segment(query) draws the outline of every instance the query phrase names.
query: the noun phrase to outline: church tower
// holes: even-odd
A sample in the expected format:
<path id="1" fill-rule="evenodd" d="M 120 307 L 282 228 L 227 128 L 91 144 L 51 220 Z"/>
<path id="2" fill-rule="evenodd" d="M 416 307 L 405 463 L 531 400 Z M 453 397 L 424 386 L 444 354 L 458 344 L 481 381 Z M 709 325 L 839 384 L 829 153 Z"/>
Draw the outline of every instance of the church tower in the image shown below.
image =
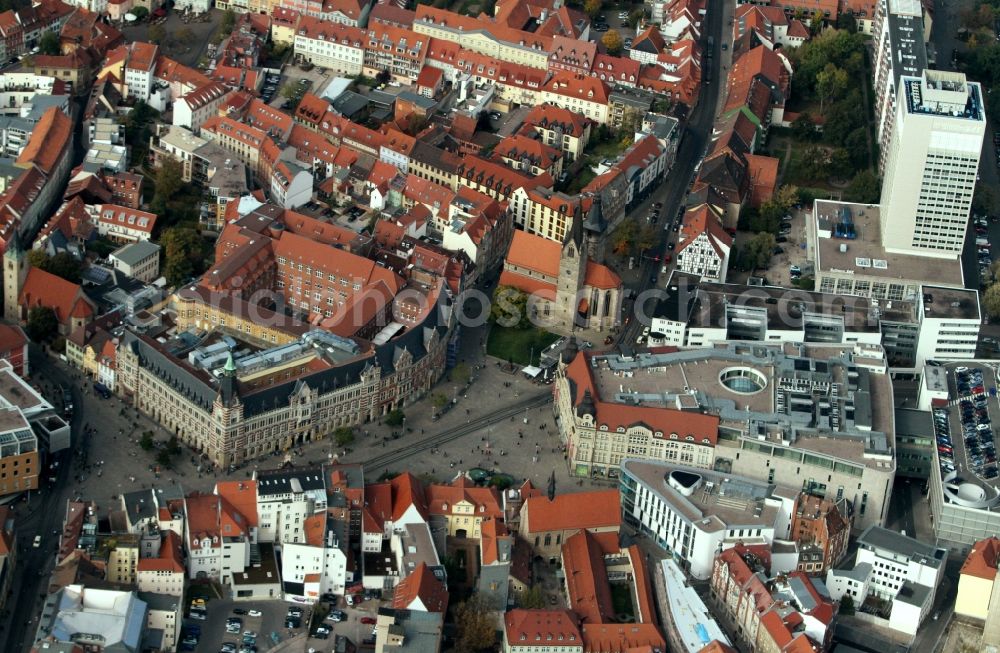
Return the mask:
<path id="1" fill-rule="evenodd" d="M 581 302 L 585 301 L 585 297 L 577 295 L 584 285 L 588 255 L 582 217 L 578 212 L 574 217 L 573 225 L 562 247 L 556 291 L 556 312 L 564 328 L 571 328 L 577 324 L 577 317 Z"/>
<path id="2" fill-rule="evenodd" d="M 25 253 L 21 247 L 19 236 L 16 230 L 3 255 L 4 264 L 3 277 L 4 293 L 3 297 L 4 307 L 4 317 L 8 322 L 19 323 L 21 318 L 18 300 L 29 266 Z"/>
<path id="3" fill-rule="evenodd" d="M 589 260 L 599 263 L 603 263 L 604 259 L 605 232 L 608 225 L 603 213 L 602 200 L 600 192 L 590 197 L 590 205 L 587 211 L 583 224 L 584 238 Z"/>

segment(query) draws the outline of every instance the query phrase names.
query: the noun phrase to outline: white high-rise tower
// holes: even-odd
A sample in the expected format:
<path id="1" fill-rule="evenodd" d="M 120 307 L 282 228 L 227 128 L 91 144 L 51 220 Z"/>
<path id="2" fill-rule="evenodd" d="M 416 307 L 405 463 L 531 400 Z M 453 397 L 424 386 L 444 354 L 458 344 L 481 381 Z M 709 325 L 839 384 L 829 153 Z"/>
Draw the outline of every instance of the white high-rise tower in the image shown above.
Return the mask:
<path id="1" fill-rule="evenodd" d="M 921 76 L 902 76 L 897 94 L 895 123 L 884 170 L 881 205 L 883 247 L 890 252 L 945 258 L 958 258 L 963 246 L 986 127 L 982 91 L 978 83 L 966 81 L 965 74 L 924 69 Z"/>

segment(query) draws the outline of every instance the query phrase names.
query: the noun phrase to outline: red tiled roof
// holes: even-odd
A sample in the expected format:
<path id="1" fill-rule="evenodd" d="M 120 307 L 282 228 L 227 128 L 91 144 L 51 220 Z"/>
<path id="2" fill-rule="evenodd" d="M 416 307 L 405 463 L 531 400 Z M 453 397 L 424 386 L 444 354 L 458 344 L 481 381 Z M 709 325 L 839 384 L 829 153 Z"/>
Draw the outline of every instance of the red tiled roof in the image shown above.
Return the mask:
<path id="1" fill-rule="evenodd" d="M 38 268 L 33 267 L 28 270 L 23 287 L 20 293 L 19 304 L 28 309 L 37 306 L 46 306 L 54 309 L 57 320 L 63 324 L 68 323 L 70 317 L 87 317 L 93 315 L 94 307 L 82 292 L 81 286 Z"/>
<path id="2" fill-rule="evenodd" d="M 535 105 L 524 118 L 524 125 L 535 125 L 548 130 L 557 125 L 565 134 L 578 138 L 582 136 L 586 126 L 591 121 L 581 114 L 550 104 Z"/>
<path id="3" fill-rule="evenodd" d="M 393 1 L 387 1 L 385 2 L 380 2 L 373 7 L 369 15 L 369 23 L 376 23 L 389 24 L 411 28 L 416 15 L 414 11 L 405 9 L 400 7 Z"/>
<path id="4" fill-rule="evenodd" d="M 507 611 L 504 616 L 505 640 L 511 648 L 540 648 L 551 649 L 554 645 L 565 646 L 579 646 L 582 641 L 582 635 L 575 615 L 567 610 L 519 609 Z"/>
<path id="5" fill-rule="evenodd" d="M 24 149 L 17 158 L 16 163 L 22 167 L 35 165 L 47 175 L 51 175 L 57 163 L 69 146 L 72 134 L 72 120 L 57 107 L 50 107 L 35 126 Z"/>
<path id="6" fill-rule="evenodd" d="M 683 251 L 694 242 L 703 232 L 708 237 L 709 243 L 720 257 L 724 256 L 721 246 L 732 246 L 732 236 L 725 230 L 719 217 L 714 213 L 706 203 L 686 210 L 683 218 L 680 233 L 678 253 Z"/>
<path id="7" fill-rule="evenodd" d="M 558 277 L 561 248 L 559 243 L 542 237 L 515 229 L 506 259 L 507 264 L 514 265 L 520 268 L 531 270 L 549 277 Z"/>
<path id="8" fill-rule="evenodd" d="M 635 589 L 634 595 L 636 607 L 636 620 L 641 623 L 657 623 L 657 619 L 652 586 L 649 575 L 644 554 L 638 545 L 632 544 L 627 550 L 633 575 L 632 585 Z"/>
<path id="9" fill-rule="evenodd" d="M 215 493 L 224 498 L 240 513 L 245 517 L 248 525 L 255 528 L 258 524 L 258 512 L 257 507 L 256 480 L 246 480 L 244 481 L 223 481 L 216 483 Z"/>
<path id="10" fill-rule="evenodd" d="M 614 613 L 610 586 L 607 580 L 607 571 L 604 561 L 604 551 L 594 535 L 587 530 L 583 530 L 566 539 L 562 546 L 562 563 L 565 576 L 570 609 L 581 617 L 582 623 L 605 623 Z M 612 533 L 613 538 L 617 541 L 617 534 Z"/>
<path id="11" fill-rule="evenodd" d="M 27 343 L 27 338 L 24 332 L 19 326 L 15 325 L 0 324 L 0 352 L 9 352 L 24 347 Z M 0 528 L 2 528 L 2 521 L 0 521 Z"/>
<path id="12" fill-rule="evenodd" d="M 441 80 L 444 72 L 439 68 L 431 66 L 425 65 L 418 76 L 415 84 L 419 87 L 434 88 Z"/>
<path id="13" fill-rule="evenodd" d="M 776 188 L 780 160 L 778 158 L 748 153 L 744 155 L 748 165 L 748 173 L 751 184 L 751 206 L 759 206 L 773 197 Z"/>
<path id="14" fill-rule="evenodd" d="M 787 32 L 787 36 L 795 38 L 806 39 L 811 38 L 811 33 L 808 27 L 801 21 L 797 19 L 793 19 L 789 24 Z"/>
<path id="15" fill-rule="evenodd" d="M 502 139 L 494 149 L 494 154 L 519 162 L 526 157 L 537 167 L 548 170 L 562 155 L 561 150 L 549 146 L 537 139 L 520 134 L 513 134 Z"/>
<path id="16" fill-rule="evenodd" d="M 595 420 L 598 425 L 607 426 L 609 430 L 616 430 L 620 427 L 627 428 L 638 424 L 642 424 L 666 437 L 675 434 L 681 440 L 691 437 L 696 442 L 713 446 L 717 443 L 719 418 L 712 415 L 646 406 L 635 406 L 603 401 L 599 397 L 590 375 L 590 368 L 586 353 L 579 353 L 567 367 L 566 374 L 575 388 L 574 405 L 579 406 L 587 392 L 592 399 L 596 413 Z"/>
<path id="17" fill-rule="evenodd" d="M 156 64 L 158 55 L 158 46 L 147 42 L 134 42 L 126 46 L 128 54 L 127 67 L 133 69 L 148 72 L 153 70 Z"/>
<path id="18" fill-rule="evenodd" d="M 234 508 L 225 498 L 216 495 L 193 493 L 185 498 L 186 511 L 188 522 L 188 531 L 192 540 L 187 544 L 192 545 L 206 538 L 213 540 L 210 546 L 218 549 L 221 545 L 221 538 L 247 534 L 247 519 Z"/>
<path id="19" fill-rule="evenodd" d="M 405 472 L 391 479 L 390 484 L 392 491 L 392 513 L 393 521 L 398 521 L 411 506 L 415 506 L 420 515 L 426 518 L 427 512 L 423 487 L 419 480 L 409 472 Z"/>
<path id="20" fill-rule="evenodd" d="M 960 573 L 989 580 L 994 580 L 997 574 L 998 562 L 1000 558 L 1000 538 L 994 536 L 977 542 L 973 547 L 962 566 Z"/>
<path id="21" fill-rule="evenodd" d="M 566 71 L 557 71 L 544 85 L 544 90 L 551 93 L 575 98 L 602 105 L 607 105 L 610 88 L 601 80 L 593 77 L 576 74 Z"/>
<path id="22" fill-rule="evenodd" d="M 582 631 L 584 642 L 584 653 L 604 653 L 608 651 L 620 651 L 624 653 L 631 653 L 635 651 L 642 651 L 644 647 L 650 647 L 654 650 L 666 650 L 666 642 L 658 627 L 654 624 L 630 624 L 603 623 L 599 624 L 583 624 Z"/>
<path id="23" fill-rule="evenodd" d="M 136 567 L 136 572 L 166 572 L 182 574 L 186 571 L 183 562 L 180 537 L 173 531 L 167 529 L 163 537 L 158 558 L 139 558 Z"/>
<path id="24" fill-rule="evenodd" d="M 148 235 L 153 233 L 157 218 L 156 214 L 128 207 L 112 204 L 102 204 L 98 218 L 101 223 L 112 225 L 130 230 L 142 231 Z"/>
<path id="25" fill-rule="evenodd" d="M 500 499 L 495 487 L 481 487 L 471 484 L 463 475 L 449 485 L 433 484 L 427 486 L 425 494 L 429 514 L 436 515 L 467 514 L 454 512 L 458 503 L 468 503 L 472 505 L 475 516 L 482 517 L 503 518 L 503 510 L 500 504 Z"/>
<path id="26" fill-rule="evenodd" d="M 435 577 L 433 573 L 425 563 L 420 562 L 408 576 L 397 584 L 393 597 L 393 609 L 413 609 L 428 612 L 446 613 L 448 601 L 448 592 L 443 583 Z"/>
<path id="27" fill-rule="evenodd" d="M 698 651 L 697 653 L 738 653 L 735 649 L 727 644 L 723 643 L 718 640 L 714 640 Z"/>
<path id="28" fill-rule="evenodd" d="M 604 53 L 597 53 L 590 74 L 598 79 L 631 84 L 635 84 L 639 77 L 641 65 L 638 61 L 628 58 L 611 56 Z"/>
<path id="29" fill-rule="evenodd" d="M 481 533 L 480 544 L 482 564 L 487 565 L 494 564 L 500 562 L 499 557 L 499 544 L 501 540 L 510 538 L 509 532 L 501 518 L 488 518 L 483 520 L 481 526 Z"/>
<path id="30" fill-rule="evenodd" d="M 584 284 L 589 287 L 601 289 L 609 289 L 620 288 L 622 285 L 622 280 L 612 269 L 604 265 L 588 260 L 586 268 Z"/>
<path id="31" fill-rule="evenodd" d="M 522 529 L 529 533 L 563 530 L 599 528 L 619 528 L 621 523 L 620 495 L 617 489 L 561 494 L 550 501 L 547 496 L 535 496 L 527 498 L 523 509 L 528 518 L 527 523 L 522 523 Z"/>
<path id="32" fill-rule="evenodd" d="M 636 49 L 641 44 L 648 43 L 651 52 L 658 53 L 664 49 L 666 45 L 665 41 L 660 33 L 657 25 L 650 25 L 643 31 L 638 34 L 634 37 L 632 49 Z"/>

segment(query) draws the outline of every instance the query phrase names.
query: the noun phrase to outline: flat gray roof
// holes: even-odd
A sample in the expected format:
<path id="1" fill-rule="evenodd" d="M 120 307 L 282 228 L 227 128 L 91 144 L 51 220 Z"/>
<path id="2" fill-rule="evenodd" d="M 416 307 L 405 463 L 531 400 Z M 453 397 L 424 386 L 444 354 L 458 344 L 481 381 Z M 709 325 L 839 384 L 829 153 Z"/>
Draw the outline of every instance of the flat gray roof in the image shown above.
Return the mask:
<path id="1" fill-rule="evenodd" d="M 968 319 L 977 321 L 981 319 L 978 292 L 973 290 L 935 286 L 923 286 L 923 310 L 926 317 L 949 319 Z"/>
<path id="2" fill-rule="evenodd" d="M 697 529 L 707 532 L 716 532 L 728 528 L 763 525 L 772 528 L 777 515 L 777 508 L 765 505 L 764 500 L 774 495 L 776 486 L 721 472 L 635 459 L 626 459 L 621 462 L 622 472 L 636 479 L 661 496 L 679 513 L 691 522 L 698 522 Z M 700 477 L 702 484 L 689 496 L 685 497 L 666 481 L 672 473 L 679 474 L 684 478 Z"/>
<path id="3" fill-rule="evenodd" d="M 140 240 L 133 243 L 128 244 L 114 251 L 111 255 L 126 265 L 134 266 L 152 255 L 157 254 L 160 250 L 160 246 L 149 241 L 144 240 Z"/>
<path id="4" fill-rule="evenodd" d="M 934 259 L 932 264 L 928 264 L 928 258 L 921 256 L 886 252 L 882 242 L 879 206 L 817 199 L 814 206 L 816 268 L 818 273 L 844 273 L 902 283 L 913 281 L 923 284 L 965 287 L 960 259 Z M 833 232 L 842 218 L 846 209 L 854 226 L 855 238 L 820 237 L 819 231 Z M 845 251 L 841 251 L 841 245 L 847 246 Z"/>
<path id="5" fill-rule="evenodd" d="M 858 539 L 859 545 L 875 549 L 882 549 L 914 559 L 922 559 L 926 565 L 935 567 L 939 566 L 946 555 L 946 551 L 922 542 L 913 538 L 888 529 L 873 525 L 869 527 Z"/>

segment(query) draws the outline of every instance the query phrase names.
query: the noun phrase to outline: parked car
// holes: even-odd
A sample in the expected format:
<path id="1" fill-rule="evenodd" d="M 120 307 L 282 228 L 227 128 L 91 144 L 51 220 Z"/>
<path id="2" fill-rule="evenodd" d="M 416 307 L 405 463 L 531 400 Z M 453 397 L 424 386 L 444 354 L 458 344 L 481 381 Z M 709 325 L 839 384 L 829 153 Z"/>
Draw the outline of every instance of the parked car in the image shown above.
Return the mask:
<path id="1" fill-rule="evenodd" d="M 359 621 L 363 624 L 371 625 L 376 623 L 376 619 L 372 617 L 361 617 Z"/>

